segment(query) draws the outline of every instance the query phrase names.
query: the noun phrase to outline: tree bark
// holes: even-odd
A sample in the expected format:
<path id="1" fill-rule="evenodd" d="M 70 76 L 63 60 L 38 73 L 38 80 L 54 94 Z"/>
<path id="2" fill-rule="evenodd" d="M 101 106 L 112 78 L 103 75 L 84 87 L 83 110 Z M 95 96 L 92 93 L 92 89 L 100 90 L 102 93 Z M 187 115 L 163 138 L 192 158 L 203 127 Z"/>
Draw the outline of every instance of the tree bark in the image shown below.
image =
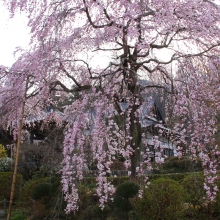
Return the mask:
<path id="1" fill-rule="evenodd" d="M 138 162 L 138 157 L 140 153 L 141 141 L 141 132 L 140 130 L 136 128 L 137 129 L 136 134 L 132 137 L 136 139 L 135 142 L 135 146 L 133 148 L 134 152 L 131 156 L 130 158 L 131 160 L 131 178 L 135 178 L 136 176 L 136 170 Z"/>

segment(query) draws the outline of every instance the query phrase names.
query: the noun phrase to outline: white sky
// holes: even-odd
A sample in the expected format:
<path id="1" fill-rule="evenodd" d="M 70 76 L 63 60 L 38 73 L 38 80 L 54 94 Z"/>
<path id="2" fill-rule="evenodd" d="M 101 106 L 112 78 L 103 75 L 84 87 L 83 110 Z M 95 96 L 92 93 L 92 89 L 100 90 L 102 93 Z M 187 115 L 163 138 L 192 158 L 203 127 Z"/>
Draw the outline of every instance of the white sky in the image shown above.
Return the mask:
<path id="1" fill-rule="evenodd" d="M 16 48 L 19 47 L 24 48 L 22 49 L 27 49 L 30 40 L 29 31 L 27 27 L 27 19 L 24 14 L 19 14 L 18 12 L 12 20 L 10 17 L 10 15 L 6 8 L 4 7 L 2 3 L 0 3 L 0 56 L 0 66 L 2 65 L 6 66 L 10 66 L 15 62 L 15 58 L 13 54 Z"/>
<path id="2" fill-rule="evenodd" d="M 0 1 L 0 66 L 2 65 L 7 66 L 11 66 L 15 61 L 18 56 L 14 57 L 14 52 L 18 46 L 24 49 L 28 49 L 29 41 L 30 41 L 29 28 L 27 27 L 27 23 L 28 21 L 24 14 L 16 13 L 15 17 L 12 20 L 8 11 L 4 6 Z M 104 57 L 102 56 L 101 58 L 103 62 L 101 62 L 104 67 L 107 63 L 109 63 L 110 57 Z M 220 4 L 220 0 L 218 0 L 214 1 L 218 4 Z M 162 56 L 163 58 L 167 56 Z"/>
<path id="3" fill-rule="evenodd" d="M 17 12 L 13 18 L 10 18 L 10 14 L 7 9 L 8 8 L 4 7 L 2 3 L 0 1 L 0 54 L 0 65 L 7 66 L 11 66 L 16 60 L 19 56 L 17 52 L 15 58 L 14 54 L 14 50 L 15 51 L 17 47 L 21 47 L 23 49 L 28 49 L 29 44 L 30 40 L 30 33 L 29 35 L 30 29 L 27 25 L 28 20 L 25 16 L 25 14 L 21 14 Z M 100 56 L 99 61 L 100 64 L 100 59 L 102 60 L 101 65 L 99 64 L 99 66 L 101 66 L 105 67 L 109 64 L 110 57 L 106 56 L 107 57 Z"/>

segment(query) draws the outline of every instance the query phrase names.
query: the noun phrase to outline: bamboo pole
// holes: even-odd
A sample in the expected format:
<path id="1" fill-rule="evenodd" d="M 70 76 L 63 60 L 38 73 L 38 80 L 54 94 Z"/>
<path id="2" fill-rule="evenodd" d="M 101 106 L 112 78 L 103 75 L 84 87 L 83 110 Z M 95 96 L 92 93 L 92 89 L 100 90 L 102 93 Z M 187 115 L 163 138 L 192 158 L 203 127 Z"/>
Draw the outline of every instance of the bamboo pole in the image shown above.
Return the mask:
<path id="1" fill-rule="evenodd" d="M 11 189 L 10 198 L 9 207 L 8 209 L 7 220 L 10 220 L 11 216 L 12 207 L 14 195 L 15 190 L 16 178 L 17 173 L 18 169 L 18 165 L 19 155 L 21 140 L 22 132 L 23 122 L 25 107 L 26 101 L 26 97 L 28 85 L 28 80 L 27 78 L 26 84 L 24 98 L 22 103 L 21 116 L 20 120 L 19 121 L 19 127 L 18 132 L 17 145 L 16 149 L 15 162 L 13 176 Z"/>

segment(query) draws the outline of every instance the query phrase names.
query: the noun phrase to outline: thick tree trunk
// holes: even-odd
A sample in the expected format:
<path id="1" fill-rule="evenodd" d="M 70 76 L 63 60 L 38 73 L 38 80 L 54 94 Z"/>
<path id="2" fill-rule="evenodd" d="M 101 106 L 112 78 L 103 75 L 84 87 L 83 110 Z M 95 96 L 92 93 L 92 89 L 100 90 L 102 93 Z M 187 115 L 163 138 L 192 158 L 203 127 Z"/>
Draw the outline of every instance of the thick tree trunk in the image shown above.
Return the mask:
<path id="1" fill-rule="evenodd" d="M 134 179 L 136 177 L 136 173 L 137 161 L 137 155 L 134 153 L 135 154 L 131 155 L 131 179 Z"/>
<path id="2" fill-rule="evenodd" d="M 135 178 L 136 176 L 136 172 L 137 174 L 136 170 L 138 163 L 139 156 L 140 154 L 140 149 L 139 151 L 141 143 L 141 138 L 138 138 L 138 142 L 135 145 L 133 149 L 134 149 L 134 153 L 132 154 L 130 158 L 131 160 L 131 178 Z"/>
<path id="3" fill-rule="evenodd" d="M 136 177 L 136 170 L 138 162 L 138 159 L 140 152 L 142 132 L 140 122 L 139 124 L 139 119 L 136 117 L 134 117 L 134 121 L 135 119 L 136 123 L 131 123 L 132 125 L 130 129 L 131 131 L 131 135 L 133 139 L 133 147 L 134 152 L 131 156 L 130 158 L 131 160 L 131 177 L 132 179 Z"/>

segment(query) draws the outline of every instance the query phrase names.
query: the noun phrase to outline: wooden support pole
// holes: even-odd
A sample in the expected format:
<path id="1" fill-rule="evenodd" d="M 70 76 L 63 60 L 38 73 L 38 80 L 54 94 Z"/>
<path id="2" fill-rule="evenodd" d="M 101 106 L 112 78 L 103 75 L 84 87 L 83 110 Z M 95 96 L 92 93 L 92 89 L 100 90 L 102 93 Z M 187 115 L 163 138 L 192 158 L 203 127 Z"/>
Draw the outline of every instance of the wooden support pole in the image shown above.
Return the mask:
<path id="1" fill-rule="evenodd" d="M 14 169 L 12 182 L 10 198 L 9 207 L 8 209 L 7 220 L 10 220 L 11 216 L 12 207 L 14 195 L 15 189 L 16 179 L 18 168 L 18 164 L 20 148 L 22 132 L 23 123 L 24 113 L 25 111 L 26 97 L 28 85 L 28 81 L 27 79 L 26 84 L 24 98 L 22 103 L 21 114 L 19 122 L 18 135 L 17 139 L 17 143 L 15 159 Z"/>

